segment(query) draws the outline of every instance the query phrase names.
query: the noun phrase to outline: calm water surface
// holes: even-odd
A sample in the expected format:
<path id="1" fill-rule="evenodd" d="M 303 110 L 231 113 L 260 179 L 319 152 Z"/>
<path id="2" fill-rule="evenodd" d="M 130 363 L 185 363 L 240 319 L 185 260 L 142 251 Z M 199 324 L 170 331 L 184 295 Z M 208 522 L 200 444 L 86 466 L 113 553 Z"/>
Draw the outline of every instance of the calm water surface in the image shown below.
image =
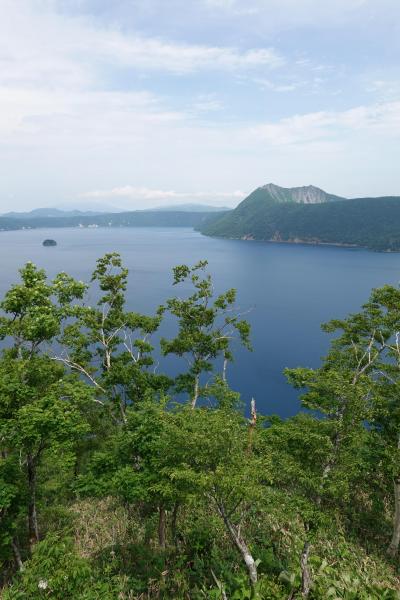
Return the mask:
<path id="1" fill-rule="evenodd" d="M 388 283 L 398 286 L 400 279 L 400 254 L 380 254 L 363 250 L 222 240 L 207 238 L 189 229 L 129 228 L 123 229 L 67 229 L 0 232 L 0 296 L 17 280 L 17 269 L 29 260 L 46 269 L 51 277 L 62 269 L 80 279 L 88 280 L 97 258 L 110 251 L 119 251 L 131 273 L 128 294 L 130 308 L 149 314 L 163 301 L 177 291 L 171 285 L 171 268 L 179 263 L 193 264 L 201 259 L 208 259 L 218 292 L 234 286 L 238 291 L 238 303 L 241 309 L 250 311 L 247 317 L 252 326 L 253 353 L 237 349 L 235 362 L 228 373 L 231 386 L 241 392 L 246 405 L 254 396 L 261 411 L 286 416 L 296 413 L 299 406 L 296 392 L 290 388 L 282 374 L 284 367 L 317 366 L 328 345 L 328 338 L 320 329 L 320 323 L 358 309 L 368 297 L 371 288 Z M 180 368 L 177 361 L 170 358 L 165 367 L 174 373 Z M 41 245 L 45 238 L 55 238 L 59 246 L 46 248 Z M 163 334 L 172 333 L 171 324 L 165 324 Z"/>

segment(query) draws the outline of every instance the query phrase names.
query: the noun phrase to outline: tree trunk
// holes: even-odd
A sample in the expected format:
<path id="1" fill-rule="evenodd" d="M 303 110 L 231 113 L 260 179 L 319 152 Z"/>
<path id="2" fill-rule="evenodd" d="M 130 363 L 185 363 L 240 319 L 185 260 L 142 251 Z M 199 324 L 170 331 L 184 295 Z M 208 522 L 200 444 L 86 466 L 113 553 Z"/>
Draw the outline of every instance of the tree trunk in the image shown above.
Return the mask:
<path id="1" fill-rule="evenodd" d="M 251 553 L 237 527 L 233 524 L 228 516 L 222 503 L 217 503 L 220 514 L 229 533 L 232 539 L 232 540 L 242 556 L 244 562 L 246 566 L 252 590 L 252 598 L 255 594 L 255 587 L 258 579 L 256 563 Z"/>
<path id="2" fill-rule="evenodd" d="M 29 542 L 31 547 L 37 542 L 39 541 L 39 532 L 37 519 L 36 498 L 36 466 L 35 461 L 31 455 L 28 455 L 27 460 L 27 465 L 28 485 L 29 491 L 28 514 Z"/>
<path id="3" fill-rule="evenodd" d="M 388 555 L 393 558 L 395 557 L 398 551 L 400 540 L 400 478 L 398 477 L 394 479 L 394 494 L 395 510 L 393 522 L 393 533 L 391 541 L 389 546 L 387 550 Z"/>
<path id="4" fill-rule="evenodd" d="M 227 383 L 227 369 L 228 359 L 226 358 L 225 357 L 223 363 L 222 378 L 223 382 Z"/>
<path id="5" fill-rule="evenodd" d="M 252 453 L 253 440 L 255 427 L 257 422 L 257 417 L 256 406 L 254 398 L 252 398 L 251 403 L 251 418 L 249 422 L 248 446 L 247 450 L 248 454 Z"/>
<path id="6" fill-rule="evenodd" d="M 325 463 L 322 470 L 321 482 L 319 488 L 319 492 L 316 498 L 316 503 L 319 507 L 322 502 L 322 497 L 325 486 L 329 476 L 333 468 L 335 467 L 342 440 L 342 436 L 340 432 L 336 430 L 333 440 L 333 448 L 331 453 L 329 457 Z"/>
<path id="7" fill-rule="evenodd" d="M 164 507 L 160 505 L 159 508 L 158 536 L 160 548 L 165 549 L 166 545 L 166 513 Z"/>
<path id="8" fill-rule="evenodd" d="M 179 507 L 179 502 L 175 502 L 171 517 L 171 533 L 173 542 L 176 547 L 177 545 L 177 519 Z"/>
<path id="9" fill-rule="evenodd" d="M 301 568 L 301 591 L 304 598 L 308 597 L 310 591 L 311 581 L 311 577 L 308 565 L 308 561 L 310 549 L 310 543 L 307 541 L 305 541 L 303 549 L 301 556 L 300 564 Z"/>
<path id="10" fill-rule="evenodd" d="M 211 568 L 211 573 L 214 580 L 221 594 L 221 599 L 224 600 L 228 600 L 224 587 L 221 581 L 219 581 L 215 574 L 213 570 Z"/>
<path id="11" fill-rule="evenodd" d="M 398 475 L 394 479 L 393 483 L 394 489 L 394 499 L 395 509 L 393 523 L 393 531 L 392 538 L 387 550 L 387 554 L 392 558 L 394 558 L 398 552 L 400 540 L 400 476 Z M 400 450 L 400 432 L 397 439 L 397 449 Z"/>
<path id="12" fill-rule="evenodd" d="M 21 573 L 24 569 L 24 566 L 22 560 L 20 552 L 19 547 L 15 538 L 14 538 L 11 543 L 14 556 L 18 569 Z"/>
<path id="13" fill-rule="evenodd" d="M 196 406 L 199 394 L 199 375 L 197 375 L 195 376 L 194 385 L 194 390 L 192 399 L 191 404 L 192 409 L 194 409 Z"/>

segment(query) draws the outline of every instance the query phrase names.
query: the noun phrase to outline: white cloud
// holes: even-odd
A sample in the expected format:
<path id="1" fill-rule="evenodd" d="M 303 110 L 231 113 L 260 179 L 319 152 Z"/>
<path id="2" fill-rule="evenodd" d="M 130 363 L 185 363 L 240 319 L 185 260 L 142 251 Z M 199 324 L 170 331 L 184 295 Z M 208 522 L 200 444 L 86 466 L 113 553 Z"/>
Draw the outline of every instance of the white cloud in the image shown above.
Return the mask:
<path id="1" fill-rule="evenodd" d="M 121 207 L 134 208 L 199 200 L 217 204 L 234 204 L 255 187 L 269 181 L 284 185 L 311 183 L 345 196 L 390 193 L 398 193 L 393 182 L 399 183 L 396 151 L 400 137 L 400 102 L 355 107 L 344 111 L 322 111 L 301 114 L 275 121 L 271 120 L 253 125 L 225 122 L 207 124 L 193 119 L 190 115 L 167 110 L 159 100 L 151 95 L 113 92 L 26 92 L 11 89 L 7 94 L 0 94 L 0 154 L 3 189 L 27 198 L 28 206 L 43 204 L 42 198 L 52 198 L 45 203 L 69 202 L 76 198 L 102 201 L 113 200 Z M 3 191 L 1 208 L 3 212 L 15 208 L 15 199 L 8 202 Z M 129 185 L 119 184 L 128 181 Z"/>
<path id="2" fill-rule="evenodd" d="M 203 69 L 212 70 L 232 70 L 262 67 L 269 67 L 274 68 L 282 65 L 285 61 L 273 48 L 259 48 L 241 51 L 238 48 L 170 43 L 156 39 L 126 37 L 119 33 L 113 32 L 104 34 L 103 40 L 99 34 L 92 48 L 92 52 L 123 65 L 144 70 L 165 70 L 180 74 L 188 73 Z"/>
<path id="3" fill-rule="evenodd" d="M 307 82 L 299 82 L 299 81 L 288 83 L 278 83 L 265 78 L 254 78 L 253 81 L 263 89 L 269 90 L 280 93 L 292 92 L 300 88 L 305 86 Z"/>
<path id="4" fill-rule="evenodd" d="M 90 87 L 102 81 L 101 73 L 106 68 L 118 67 L 145 71 L 164 71 L 177 74 L 184 74 L 204 70 L 234 71 L 243 69 L 274 68 L 282 65 L 285 60 L 272 48 L 256 48 L 243 50 L 233 47 L 182 43 L 130 33 L 125 33 L 115 27 L 96 26 L 88 19 L 60 15 L 51 11 L 40 11 L 28 0 L 3 0 L 1 11 L 0 30 L 0 82 L 4 84 L 21 83 L 25 86 L 32 84 L 53 88 Z"/>
<path id="5" fill-rule="evenodd" d="M 372 138 L 376 136 L 381 137 L 397 138 L 400 134 L 400 102 L 391 102 L 367 106 L 361 106 L 343 111 L 322 111 L 289 117 L 274 123 L 267 123 L 258 125 L 250 129 L 251 135 L 260 140 L 276 145 L 306 144 L 317 141 L 335 141 L 355 134 L 368 135 Z"/>
<path id="6" fill-rule="evenodd" d="M 103 198 L 112 199 L 129 199 L 140 202 L 140 201 L 149 202 L 155 201 L 170 204 L 180 203 L 184 200 L 197 200 L 213 202 L 214 203 L 222 200 L 239 201 L 245 197 L 246 193 L 240 190 L 219 192 L 201 191 L 188 192 L 184 191 L 153 189 L 145 187 L 138 187 L 126 185 L 105 190 L 93 190 L 80 194 L 80 198 L 91 199 L 99 199 Z"/>
<path id="7" fill-rule="evenodd" d="M 224 106 L 221 100 L 214 94 L 201 94 L 195 98 L 195 100 L 193 103 L 192 108 L 195 113 L 204 113 L 218 111 L 223 110 Z"/>
<path id="8" fill-rule="evenodd" d="M 396 79 L 374 79 L 366 84 L 366 91 L 373 94 L 381 100 L 386 101 L 392 100 L 396 99 L 400 97 L 400 77 Z"/>
<path id="9" fill-rule="evenodd" d="M 264 17 L 272 28 L 280 27 L 284 28 L 288 27 L 321 24 L 327 27 L 339 23 L 344 23 L 356 15 L 368 15 L 371 10 L 384 10 L 383 6 L 377 7 L 375 0 L 336 0 L 332 1 L 310 0 L 245 0 L 203 0 L 205 6 L 232 16 L 248 16 Z M 396 7 L 396 0 L 383 0 L 386 9 Z"/>
<path id="10" fill-rule="evenodd" d="M 28 206 L 71 201 L 87 190 L 85 198 L 118 198 L 130 203 L 208 199 L 229 203 L 230 198 L 241 199 L 240 192 L 208 193 L 196 190 L 247 190 L 271 180 L 286 186 L 311 182 L 343 195 L 373 193 L 375 188 L 400 184 L 396 158 L 400 129 L 400 108 L 394 93 L 385 99 L 384 73 L 370 79 L 382 104 L 353 99 L 345 82 L 347 110 L 335 110 L 332 94 L 327 108 L 314 96 L 310 102 L 290 91 L 328 85 L 313 78 L 320 56 L 296 55 L 297 65 L 285 61 L 277 51 L 269 48 L 241 49 L 233 43 L 225 45 L 205 29 L 204 39 L 218 41 L 191 44 L 143 34 L 131 33 L 91 17 L 79 17 L 55 12 L 57 0 L 2 0 L 0 27 L 0 111 L 1 209 L 9 196 L 9 209 L 15 208 L 16 198 Z M 272 23 L 301 24 L 312 18 L 323 23 L 331 15 L 334 22 L 341 10 L 345 16 L 364 7 L 354 0 L 323 2 L 312 0 L 250 0 L 240 5 L 263 10 Z M 267 30 L 265 17 L 257 19 L 257 38 Z M 261 94 L 254 83 L 288 95 Z M 236 9 L 239 3 L 220 1 L 219 11 Z M 192 19 L 192 0 L 187 0 L 183 21 Z M 139 91 L 147 83 L 162 92 Z M 333 189 L 339 177 L 343 183 L 343 189 Z M 283 66 L 272 74 L 271 68 Z M 215 77 L 206 80 L 211 71 Z M 225 82 L 233 84 L 225 90 Z"/>
<path id="11" fill-rule="evenodd" d="M 180 121 L 183 117 L 179 112 L 165 109 L 154 95 L 144 92 L 111 92 L 70 90 L 71 91 L 12 88 L 0 88 L 0 147 L 8 144 L 37 145 L 39 140 L 42 146 L 53 145 L 58 146 L 63 143 L 67 143 L 85 146 L 95 143 L 108 146 L 110 143 L 142 141 L 149 127 L 157 127 L 161 129 L 168 123 Z"/>

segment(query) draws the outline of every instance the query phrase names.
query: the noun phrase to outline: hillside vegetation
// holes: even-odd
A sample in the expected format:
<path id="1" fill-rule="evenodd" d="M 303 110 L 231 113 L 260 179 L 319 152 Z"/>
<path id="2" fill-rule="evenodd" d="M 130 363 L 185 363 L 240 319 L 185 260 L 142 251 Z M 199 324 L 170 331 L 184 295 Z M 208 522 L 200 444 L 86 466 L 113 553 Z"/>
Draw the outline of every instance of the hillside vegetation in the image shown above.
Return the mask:
<path id="1" fill-rule="evenodd" d="M 302 390 L 302 412 L 288 420 L 258 413 L 255 401 L 246 407 L 228 382 L 235 343 L 252 349 L 249 325 L 236 310 L 233 288 L 217 296 L 205 262 L 174 267 L 172 281 L 175 291 L 153 315 L 140 314 L 126 309 L 128 274 L 117 253 L 99 258 L 89 285 L 60 272 L 53 280 L 31 262 L 21 268 L 19 281 L 9 289 L 1 303 L 0 334 L 3 344 L 0 360 L 0 586 L 2 600 L 143 600 L 147 599 L 314 600 L 394 600 L 400 598 L 399 556 L 400 530 L 399 392 L 400 388 L 400 352 L 397 339 L 400 328 L 400 291 L 390 286 L 375 290 L 359 313 L 329 323 L 323 328 L 335 338 L 319 369 L 287 369 L 288 382 Z M 161 339 L 161 356 L 173 355 L 181 360 L 181 372 L 172 378 L 157 364 L 151 339 L 165 317 L 174 322 L 173 337 Z"/>
<path id="2" fill-rule="evenodd" d="M 240 239 L 250 239 L 268 241 L 319 243 L 359 246 L 381 251 L 400 251 L 400 197 L 363 198 L 347 200 L 330 198 L 313 203 L 306 203 L 302 200 L 293 199 L 293 195 L 283 195 L 271 194 L 267 186 L 256 190 L 251 194 L 234 210 L 219 216 L 209 218 L 199 229 L 206 235 Z"/>
<path id="3" fill-rule="evenodd" d="M 0 216 L 0 230 L 11 230 L 44 228 L 87 227 L 91 226 L 104 227 L 200 227 L 210 215 L 219 216 L 220 213 L 213 212 L 187 211 L 166 211 L 158 210 L 156 211 L 138 211 L 118 213 L 107 213 L 88 215 L 57 216 L 45 217 L 39 215 L 31 216 L 30 215 L 15 217 Z"/>

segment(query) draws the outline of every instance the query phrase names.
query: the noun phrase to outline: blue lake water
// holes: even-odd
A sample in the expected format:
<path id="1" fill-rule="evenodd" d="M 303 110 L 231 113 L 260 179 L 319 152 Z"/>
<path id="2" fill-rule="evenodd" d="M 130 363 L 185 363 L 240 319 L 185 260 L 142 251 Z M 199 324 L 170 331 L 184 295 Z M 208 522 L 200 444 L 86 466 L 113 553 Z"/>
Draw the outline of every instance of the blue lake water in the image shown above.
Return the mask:
<path id="1" fill-rule="evenodd" d="M 31 230 L 0 233 L 0 297 L 17 278 L 17 271 L 28 259 L 46 269 L 51 276 L 63 270 L 80 279 L 88 280 L 98 257 L 109 251 L 119 251 L 131 273 L 128 292 L 129 308 L 149 314 L 161 303 L 178 291 L 172 285 L 171 268 L 178 264 L 193 264 L 207 258 L 217 293 L 234 286 L 238 291 L 239 309 L 250 312 L 246 315 L 252 326 L 253 353 L 237 348 L 235 363 L 229 367 L 228 378 L 232 387 L 240 392 L 247 405 L 254 396 L 260 411 L 269 414 L 292 415 L 299 409 L 298 394 L 286 382 L 282 372 L 285 367 L 317 367 L 328 346 L 328 338 L 320 329 L 320 323 L 356 311 L 368 297 L 371 288 L 387 283 L 398 286 L 400 279 L 400 254 L 382 254 L 358 249 L 236 241 L 207 238 L 190 229 L 172 228 L 124 228 L 118 229 L 75 229 Z M 184 366 L 170 358 L 162 366 L 174 373 Z M 57 247 L 42 247 L 44 238 L 55 238 L 58 243 Z M 163 334 L 172 333 L 169 323 L 164 326 Z"/>

